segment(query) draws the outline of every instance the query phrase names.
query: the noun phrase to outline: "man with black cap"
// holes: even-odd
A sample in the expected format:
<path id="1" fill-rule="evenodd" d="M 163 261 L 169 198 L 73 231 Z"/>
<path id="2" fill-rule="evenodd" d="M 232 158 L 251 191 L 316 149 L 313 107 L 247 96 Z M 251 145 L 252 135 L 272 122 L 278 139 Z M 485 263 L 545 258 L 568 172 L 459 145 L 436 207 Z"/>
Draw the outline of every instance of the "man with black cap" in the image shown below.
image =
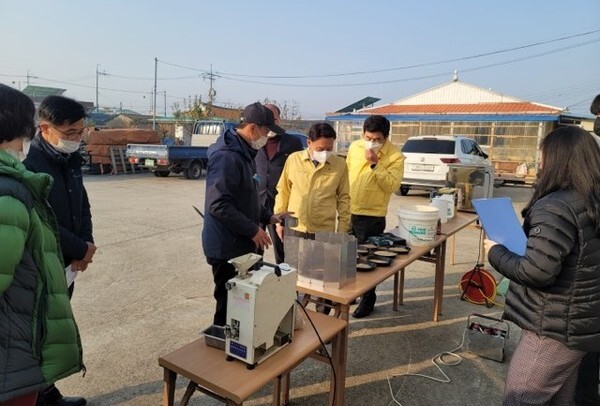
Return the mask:
<path id="1" fill-rule="evenodd" d="M 302 143 L 299 138 L 283 133 L 273 134 L 268 139 L 267 144 L 262 148 L 258 150 L 255 160 L 257 169 L 258 178 L 258 190 L 260 203 L 268 209 L 272 211 L 274 207 L 277 191 L 276 187 L 283 170 L 286 161 L 289 155 L 293 153 L 304 149 Z M 283 244 L 276 231 L 274 223 L 267 226 L 272 241 L 275 257 L 275 262 L 278 264 L 284 262 L 284 249 Z M 275 119 L 275 123 L 278 124 L 280 119 L 280 110 L 275 104 L 265 104 L 266 107 L 273 112 Z"/>
<path id="2" fill-rule="evenodd" d="M 216 308 L 213 324 L 222 326 L 226 323 L 227 299 L 226 282 L 237 274 L 233 266 L 227 260 L 249 253 L 254 253 L 258 249 L 267 249 L 272 241 L 259 224 L 279 223 L 288 213 L 274 214 L 259 203 L 257 185 L 258 179 L 254 159 L 258 150 L 264 146 L 272 133 L 279 134 L 285 131 L 276 125 L 273 112 L 258 102 L 246 106 L 243 113 L 243 122 L 234 129 L 229 129 L 209 148 L 206 181 L 205 210 L 204 227 L 202 233 L 202 243 L 207 262 L 211 266 L 215 285 L 214 296 L 216 300 Z"/>

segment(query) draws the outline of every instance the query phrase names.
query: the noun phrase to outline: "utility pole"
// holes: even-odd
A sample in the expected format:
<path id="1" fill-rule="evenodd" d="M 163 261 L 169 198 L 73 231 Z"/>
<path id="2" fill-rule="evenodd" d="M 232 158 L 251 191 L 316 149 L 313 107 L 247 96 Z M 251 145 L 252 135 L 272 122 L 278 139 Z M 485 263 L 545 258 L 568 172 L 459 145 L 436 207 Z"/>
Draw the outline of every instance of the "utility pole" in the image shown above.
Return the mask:
<path id="1" fill-rule="evenodd" d="M 96 86 L 95 91 L 96 91 L 95 95 L 96 95 L 95 101 L 96 105 L 96 112 L 99 113 L 99 104 L 98 85 L 99 69 L 99 64 L 97 64 L 96 67 Z"/>
<path id="2" fill-rule="evenodd" d="M 153 97 L 153 121 L 152 128 L 154 132 L 156 129 L 156 106 L 157 86 L 157 65 L 158 61 L 156 57 L 154 58 L 155 64 L 154 84 Z"/>
<path id="3" fill-rule="evenodd" d="M 211 73 L 204 73 L 203 76 L 204 79 L 209 79 L 210 83 L 209 91 L 208 96 L 209 100 L 208 105 L 207 117 L 212 115 L 212 108 L 215 96 L 216 96 L 216 92 L 214 88 L 213 84 L 216 79 L 216 74 L 214 74 L 212 69 L 212 65 L 211 63 L 210 72 Z"/>
<path id="4" fill-rule="evenodd" d="M 167 94 L 166 90 L 162 91 L 164 92 L 164 117 L 167 117 Z"/>

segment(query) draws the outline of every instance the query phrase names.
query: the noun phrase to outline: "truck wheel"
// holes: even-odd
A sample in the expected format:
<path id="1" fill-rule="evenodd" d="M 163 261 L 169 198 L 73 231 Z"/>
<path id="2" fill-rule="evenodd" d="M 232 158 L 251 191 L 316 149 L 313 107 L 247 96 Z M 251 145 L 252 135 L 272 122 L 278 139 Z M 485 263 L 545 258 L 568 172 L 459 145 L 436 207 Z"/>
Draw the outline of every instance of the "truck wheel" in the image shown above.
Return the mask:
<path id="1" fill-rule="evenodd" d="M 154 170 L 154 175 L 158 177 L 168 177 L 169 175 L 169 171 L 160 171 L 156 170 L 155 172 Z"/>
<path id="2" fill-rule="evenodd" d="M 191 164 L 189 168 L 186 169 L 185 174 L 186 178 L 191 179 L 198 179 L 201 177 L 202 171 L 202 165 L 196 162 Z"/>

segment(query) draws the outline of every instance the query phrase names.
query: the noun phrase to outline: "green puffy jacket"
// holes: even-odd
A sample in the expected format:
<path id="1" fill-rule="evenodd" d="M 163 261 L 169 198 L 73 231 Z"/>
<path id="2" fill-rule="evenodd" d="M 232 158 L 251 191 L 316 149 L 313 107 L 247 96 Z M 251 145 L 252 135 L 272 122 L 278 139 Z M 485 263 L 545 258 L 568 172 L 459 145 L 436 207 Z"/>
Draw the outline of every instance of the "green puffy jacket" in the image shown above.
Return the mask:
<path id="1" fill-rule="evenodd" d="M 31 173 L 10 155 L 0 149 L 0 403 L 16 397 L 41 390 L 50 384 L 83 369 L 81 342 L 68 297 L 65 273 L 59 246 L 56 221 L 46 198 L 53 181 L 49 175 Z"/>

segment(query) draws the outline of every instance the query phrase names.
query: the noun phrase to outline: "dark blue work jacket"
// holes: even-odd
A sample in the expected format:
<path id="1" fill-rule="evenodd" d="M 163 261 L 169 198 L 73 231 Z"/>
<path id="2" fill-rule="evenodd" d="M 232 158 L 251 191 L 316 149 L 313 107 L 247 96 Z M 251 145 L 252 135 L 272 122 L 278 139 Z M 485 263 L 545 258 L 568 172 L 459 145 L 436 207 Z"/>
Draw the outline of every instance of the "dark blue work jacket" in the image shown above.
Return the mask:
<path id="1" fill-rule="evenodd" d="M 251 238 L 257 233 L 260 222 L 268 222 L 272 214 L 259 203 L 257 186 L 258 178 L 254 161 L 256 150 L 252 149 L 234 129 L 229 129 L 209 148 L 206 180 L 205 211 L 204 226 L 202 232 L 202 242 L 204 253 L 207 258 L 226 260 L 245 254 L 257 251 L 255 245 Z"/>

